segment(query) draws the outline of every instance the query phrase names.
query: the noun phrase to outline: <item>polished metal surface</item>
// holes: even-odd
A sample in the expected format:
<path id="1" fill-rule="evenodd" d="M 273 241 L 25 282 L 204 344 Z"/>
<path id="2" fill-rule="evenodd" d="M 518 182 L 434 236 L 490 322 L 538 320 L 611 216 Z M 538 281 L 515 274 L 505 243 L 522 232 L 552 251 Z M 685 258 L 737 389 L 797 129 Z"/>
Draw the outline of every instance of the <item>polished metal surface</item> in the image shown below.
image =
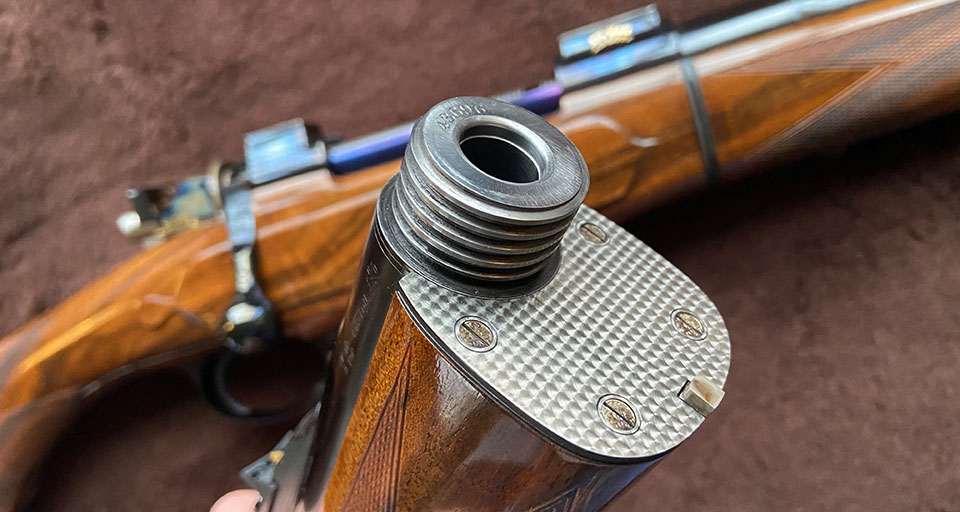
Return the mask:
<path id="1" fill-rule="evenodd" d="M 733 18 L 688 31 L 666 30 L 655 7 L 651 5 L 562 34 L 558 39 L 560 56 L 554 79 L 530 89 L 513 91 L 496 96 L 501 100 L 544 114 L 556 111 L 562 104 L 565 114 L 571 115 L 598 103 L 614 103 L 625 88 L 617 79 L 663 62 L 699 54 L 732 42 L 812 17 L 841 10 L 862 3 L 867 0 L 787 0 Z M 313 137 L 301 119 L 295 119 L 248 134 L 245 140 L 245 152 L 252 184 L 259 185 L 321 167 L 335 174 L 345 174 L 400 157 L 410 139 L 413 123 L 406 123 L 342 143 L 327 142 Z M 124 213 L 117 220 L 117 227 L 126 237 L 151 247 L 174 235 L 195 228 L 201 221 L 215 217 L 220 205 L 209 192 L 206 177 L 198 176 L 169 187 L 147 190 L 132 190 L 134 211 Z M 700 93 L 691 93 L 692 106 L 695 111 L 702 151 L 709 170 L 715 166 L 712 145 L 706 138 L 709 132 L 706 118 L 698 107 Z M 696 76 L 685 76 L 687 84 L 694 84 Z M 609 81 L 606 86 L 588 87 Z"/>
<path id="2" fill-rule="evenodd" d="M 393 248 L 415 270 L 431 276 L 437 268 L 448 276 L 483 281 L 513 281 L 530 277 L 548 266 L 564 232 L 586 193 L 589 177 L 585 163 L 574 145 L 555 128 L 537 115 L 518 107 L 487 98 L 464 97 L 447 100 L 434 107 L 416 123 L 401 169 L 399 181 L 386 188 L 378 211 L 386 238 Z"/>
<path id="3" fill-rule="evenodd" d="M 568 61 L 595 55 L 612 46 L 626 44 L 660 29 L 662 20 L 656 5 L 651 4 L 607 19 L 592 23 L 561 34 L 558 38 L 559 60 Z"/>
<path id="4" fill-rule="evenodd" d="M 233 200 L 236 206 L 249 209 L 251 202 L 250 189 L 327 166 L 327 143 L 319 137 L 319 129 L 307 124 L 301 119 L 295 119 L 245 134 L 244 141 L 245 164 L 212 164 L 206 175 L 191 177 L 177 184 L 150 189 L 129 189 L 126 194 L 135 210 L 120 215 L 116 225 L 125 236 L 146 246 L 155 245 L 170 237 L 198 226 L 201 221 L 213 218 L 224 209 L 229 224 L 230 217 L 252 216 L 252 213 L 225 211 L 231 207 L 220 194 L 220 173 L 225 166 L 241 169 L 247 197 Z"/>
<path id="5" fill-rule="evenodd" d="M 134 210 L 121 214 L 116 221 L 118 228 L 124 236 L 146 247 L 153 246 L 174 235 L 194 228 L 203 220 L 213 217 L 218 212 L 220 207 L 216 193 L 216 178 L 213 174 L 219 171 L 219 164 L 208 175 L 191 177 L 175 185 L 144 189 L 130 188 L 124 193 Z"/>
<path id="6" fill-rule="evenodd" d="M 278 330 L 273 305 L 263 292 L 255 272 L 255 259 L 257 226 L 253 210 L 251 188 L 244 167 L 236 164 L 223 164 L 219 174 L 219 196 L 222 201 L 225 220 L 234 265 L 235 291 L 234 301 L 226 311 L 222 323 L 222 328 L 226 336 L 225 347 L 238 353 L 251 353 L 264 349 L 265 345 L 276 338 Z"/>
<path id="7" fill-rule="evenodd" d="M 589 58 L 568 62 L 563 61 L 555 68 L 554 77 L 567 93 L 669 61 L 699 54 L 745 38 L 786 26 L 816 16 L 838 11 L 863 3 L 868 0 L 787 0 L 776 4 L 764 7 L 727 19 L 690 30 L 667 30 L 662 26 L 654 27 L 643 37 L 638 37 L 626 45 L 607 45 L 611 48 Z M 561 100 L 562 105 L 569 103 L 570 98 Z M 561 45 L 561 55 L 565 52 Z"/>
<path id="8" fill-rule="evenodd" d="M 486 98 L 456 98 L 439 103 L 414 125 L 411 144 L 407 148 L 400 175 L 394 177 L 383 187 L 358 275 L 331 359 L 330 376 L 312 462 L 307 469 L 302 499 L 308 510 L 319 502 L 339 452 L 389 306 L 402 276 L 414 274 L 474 296 L 500 296 L 531 290 L 547 282 L 560 262 L 554 250 L 583 198 L 589 181 L 586 166 L 572 143 L 540 117 L 519 107 Z M 497 333 L 490 320 L 465 313 L 451 319 L 449 327 L 463 350 L 479 353 L 496 349 Z M 496 273 L 497 284 L 483 285 L 476 278 Z M 524 265 L 497 269 L 496 264 L 511 260 Z M 473 258 L 471 264 L 458 259 L 450 253 Z M 484 173 L 476 164 L 489 165 Z M 479 161 L 495 155 L 494 160 Z"/>
<path id="9" fill-rule="evenodd" d="M 309 126 L 301 119 L 297 118 L 246 134 L 244 138 L 244 150 L 245 164 L 250 183 L 254 185 L 259 185 L 325 166 L 327 162 L 327 152 L 325 142 L 317 136 L 317 130 Z"/>
<path id="10" fill-rule="evenodd" d="M 512 299 L 482 298 L 445 288 L 413 272 L 400 279 L 400 292 L 408 310 L 431 340 L 479 388 L 543 436 L 581 456 L 605 462 L 623 462 L 661 456 L 687 438 L 705 418 L 677 396 L 687 381 L 698 375 L 721 387 L 729 369 L 730 342 L 720 314 L 704 292 L 677 268 L 616 224 L 587 207 L 582 207 L 563 239 L 560 266 L 554 278 L 539 291 Z M 473 352 L 457 339 L 455 319 L 473 315 L 496 325 L 498 343 L 491 351 Z M 637 429 L 627 435 L 612 429 L 597 411 L 600 399 L 611 394 L 622 398 L 636 413 Z M 705 325 L 705 338 L 694 340 L 675 329 L 673 314 L 678 308 L 692 313 Z M 595 224 L 609 237 L 602 246 L 584 239 L 578 228 L 583 223 Z M 624 415 L 619 424 L 630 425 Z"/>

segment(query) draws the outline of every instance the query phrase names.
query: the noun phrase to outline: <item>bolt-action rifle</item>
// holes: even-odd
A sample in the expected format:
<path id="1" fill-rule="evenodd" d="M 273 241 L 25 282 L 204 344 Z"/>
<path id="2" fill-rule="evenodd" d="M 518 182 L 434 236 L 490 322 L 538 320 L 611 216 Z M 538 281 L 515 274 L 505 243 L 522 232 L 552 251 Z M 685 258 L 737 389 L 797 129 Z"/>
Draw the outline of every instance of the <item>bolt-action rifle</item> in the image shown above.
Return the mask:
<path id="1" fill-rule="evenodd" d="M 0 510 L 9 510 L 22 500 L 24 483 L 85 404 L 104 386 L 149 367 L 211 357 L 203 382 L 213 405 L 230 414 L 255 417 L 264 414 L 230 398 L 221 381 L 228 359 L 268 349 L 285 339 L 315 340 L 334 330 L 341 321 L 381 189 L 397 171 L 413 125 L 405 125 L 344 143 L 329 140 L 296 121 L 247 135 L 245 162 L 215 165 L 209 174 L 167 188 L 129 191 L 135 210 L 118 220 L 123 231 L 152 246 L 56 307 L 0 341 Z M 538 86 L 498 97 L 544 116 L 576 145 L 588 167 L 591 185 L 583 203 L 617 221 L 674 198 L 728 182 L 789 160 L 825 151 L 956 110 L 960 103 L 960 3 L 955 0 L 887 0 L 865 3 L 849 0 L 796 0 L 776 4 L 714 24 L 686 30 L 664 26 L 654 8 L 641 9 L 561 35 L 555 78 Z"/>

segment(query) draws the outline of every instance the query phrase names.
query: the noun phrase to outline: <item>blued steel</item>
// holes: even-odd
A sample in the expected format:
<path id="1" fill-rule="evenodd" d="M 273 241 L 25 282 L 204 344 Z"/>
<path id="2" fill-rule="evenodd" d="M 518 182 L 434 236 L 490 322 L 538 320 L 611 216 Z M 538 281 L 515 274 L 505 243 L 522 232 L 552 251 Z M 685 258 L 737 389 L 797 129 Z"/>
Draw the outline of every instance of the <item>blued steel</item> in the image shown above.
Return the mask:
<path id="1" fill-rule="evenodd" d="M 294 174 L 325 166 L 327 162 L 326 145 L 323 140 L 319 140 L 315 131 L 306 125 L 302 119 L 294 119 L 246 134 L 244 141 L 244 153 L 246 170 L 249 182 L 253 185 L 259 185 L 287 177 Z"/>
<path id="2" fill-rule="evenodd" d="M 300 480 L 304 477 L 303 469 L 307 463 L 316 434 L 317 421 L 320 411 L 319 403 L 309 412 L 304 417 L 293 430 L 287 432 L 271 451 L 246 467 L 241 472 L 241 478 L 253 489 L 260 493 L 261 498 L 257 506 L 258 512 L 295 510 L 296 504 L 299 497 Z M 289 485 L 278 486 L 278 481 Z"/>
<path id="3" fill-rule="evenodd" d="M 683 74 L 684 84 L 690 106 L 696 132 L 705 174 L 709 185 L 714 186 L 719 182 L 720 168 L 716 153 L 714 132 L 707 107 L 704 100 L 699 77 L 690 58 L 684 56 L 680 61 L 680 68 Z"/>
<path id="4" fill-rule="evenodd" d="M 754 35 L 788 25 L 815 16 L 847 8 L 867 0 L 788 0 L 692 30 L 655 32 L 648 37 L 586 59 L 560 64 L 555 70 L 555 79 L 569 92 L 652 66 L 665 61 L 693 55 Z"/>
<path id="5" fill-rule="evenodd" d="M 811 17 L 856 5 L 867 0 L 789 0 L 726 20 L 687 31 L 662 31 L 655 8 L 647 7 L 560 36 L 561 63 L 555 69 L 554 80 L 530 89 L 510 92 L 494 97 L 542 115 L 557 111 L 563 94 L 616 78 L 667 61 L 691 56 L 734 41 Z M 249 134 L 247 142 L 248 164 L 252 168 L 251 181 L 255 185 L 275 180 L 312 168 L 323 167 L 336 174 L 345 174 L 401 157 L 409 140 L 413 123 L 407 123 L 346 142 L 327 145 L 323 140 L 313 143 L 299 119 Z M 197 193 L 197 186 L 165 189 L 165 200 L 157 201 L 143 194 L 138 210 L 148 210 L 147 214 L 128 212 L 118 219 L 117 223 L 123 234 L 150 245 L 195 226 L 198 222 L 214 215 L 217 205 L 215 200 Z M 695 91 L 698 78 L 687 63 L 682 63 L 693 109 L 696 115 L 698 133 L 709 181 L 716 181 L 716 169 L 712 135 Z M 591 36 L 597 52 L 595 56 L 589 48 Z"/>
<path id="6" fill-rule="evenodd" d="M 410 137 L 410 133 L 414 123 L 407 123 L 333 146 L 329 149 L 328 166 L 333 173 L 342 174 L 397 158 L 402 156 Z M 555 82 L 548 82 L 531 89 L 515 91 L 500 95 L 495 98 L 516 105 L 541 115 L 556 111 L 563 88 Z"/>
<path id="7" fill-rule="evenodd" d="M 660 29 L 661 18 L 656 6 L 651 4 L 622 14 L 563 33 L 558 37 L 559 57 L 560 61 L 571 61 L 597 54 L 613 46 L 627 44 Z"/>
<path id="8" fill-rule="evenodd" d="M 286 413 L 303 411 L 300 403 L 293 409 L 258 410 L 243 403 L 232 396 L 226 383 L 226 371 L 235 356 L 257 353 L 269 348 L 278 338 L 278 323 L 273 305 L 263 292 L 257 280 L 255 265 L 256 222 L 252 209 L 250 183 L 246 176 L 244 166 L 225 164 L 219 170 L 219 195 L 223 201 L 226 226 L 234 264 L 235 292 L 232 304 L 227 309 L 221 322 L 221 328 L 224 339 L 224 349 L 201 366 L 201 382 L 204 396 L 213 407 L 224 414 L 239 418 L 257 419 Z"/>
<path id="9" fill-rule="evenodd" d="M 276 322 L 272 304 L 266 297 L 257 281 L 254 264 L 256 235 L 256 221 L 252 209 L 252 200 L 249 182 L 241 165 L 224 165 L 220 172 L 220 193 L 224 206 L 225 222 L 234 263 L 235 291 L 234 303 L 226 310 L 223 322 L 223 330 L 226 336 L 226 345 L 228 349 L 238 353 L 252 353 L 260 350 L 276 337 Z"/>
<path id="10" fill-rule="evenodd" d="M 624 46 L 612 45 L 614 49 L 558 66 L 555 70 L 555 80 L 525 91 L 517 91 L 495 97 L 542 115 L 555 111 L 559 106 L 559 99 L 564 92 L 581 88 L 648 67 L 667 60 L 696 54 L 749 36 L 780 27 L 811 17 L 853 6 L 867 0 L 789 0 L 697 29 L 686 31 L 655 32 L 660 25 L 654 25 L 654 15 L 641 9 L 624 15 L 637 20 L 633 42 Z M 329 167 L 333 172 L 342 174 L 402 156 L 413 124 L 409 123 L 336 145 L 329 149 Z M 560 55 L 581 55 L 589 33 L 568 40 L 576 31 L 560 36 Z M 609 19 L 600 25 L 609 26 Z"/>

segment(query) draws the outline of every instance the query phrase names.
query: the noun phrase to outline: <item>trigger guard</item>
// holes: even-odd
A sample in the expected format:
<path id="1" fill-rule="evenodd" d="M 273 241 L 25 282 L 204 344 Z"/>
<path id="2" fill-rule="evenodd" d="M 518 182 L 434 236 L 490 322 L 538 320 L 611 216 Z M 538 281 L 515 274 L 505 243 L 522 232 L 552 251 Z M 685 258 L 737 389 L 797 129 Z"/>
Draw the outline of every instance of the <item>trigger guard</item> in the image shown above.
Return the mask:
<path id="1" fill-rule="evenodd" d="M 199 373 L 200 386 L 202 394 L 210 406 L 220 413 L 235 419 L 258 422 L 263 421 L 279 421 L 298 417 L 315 404 L 322 396 L 324 388 L 324 380 L 319 380 L 313 386 L 312 393 L 305 399 L 286 407 L 261 409 L 253 407 L 240 401 L 232 395 L 226 382 L 226 372 L 236 357 L 245 357 L 229 349 L 224 349 L 209 358 L 201 365 Z"/>

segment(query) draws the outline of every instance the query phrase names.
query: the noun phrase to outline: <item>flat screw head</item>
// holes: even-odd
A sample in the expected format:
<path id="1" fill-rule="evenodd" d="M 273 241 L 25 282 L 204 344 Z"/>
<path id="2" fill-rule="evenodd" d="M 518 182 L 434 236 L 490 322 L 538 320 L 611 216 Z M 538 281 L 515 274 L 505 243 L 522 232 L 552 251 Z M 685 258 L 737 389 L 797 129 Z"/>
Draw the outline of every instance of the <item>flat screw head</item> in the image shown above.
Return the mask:
<path id="1" fill-rule="evenodd" d="M 704 324 L 697 316 L 690 312 L 685 310 L 676 310 L 671 314 L 672 324 L 676 330 L 688 338 L 696 340 L 703 340 L 706 336 L 706 328 Z"/>
<path id="2" fill-rule="evenodd" d="M 580 225 L 578 229 L 580 234 L 585 240 L 598 245 L 606 243 L 608 239 L 606 233 L 598 226 L 592 223 L 587 222 Z"/>
<path id="3" fill-rule="evenodd" d="M 475 317 L 465 317 L 458 320 L 455 329 L 457 339 L 460 343 L 471 351 L 480 352 L 485 352 L 491 350 L 496 345 L 497 339 L 496 331 L 485 320 Z"/>
<path id="4" fill-rule="evenodd" d="M 638 416 L 633 406 L 624 398 L 620 396 L 611 394 L 602 396 L 598 403 L 598 412 L 601 419 L 608 428 L 619 434 L 629 435 L 634 433 L 639 429 L 640 423 Z"/>

